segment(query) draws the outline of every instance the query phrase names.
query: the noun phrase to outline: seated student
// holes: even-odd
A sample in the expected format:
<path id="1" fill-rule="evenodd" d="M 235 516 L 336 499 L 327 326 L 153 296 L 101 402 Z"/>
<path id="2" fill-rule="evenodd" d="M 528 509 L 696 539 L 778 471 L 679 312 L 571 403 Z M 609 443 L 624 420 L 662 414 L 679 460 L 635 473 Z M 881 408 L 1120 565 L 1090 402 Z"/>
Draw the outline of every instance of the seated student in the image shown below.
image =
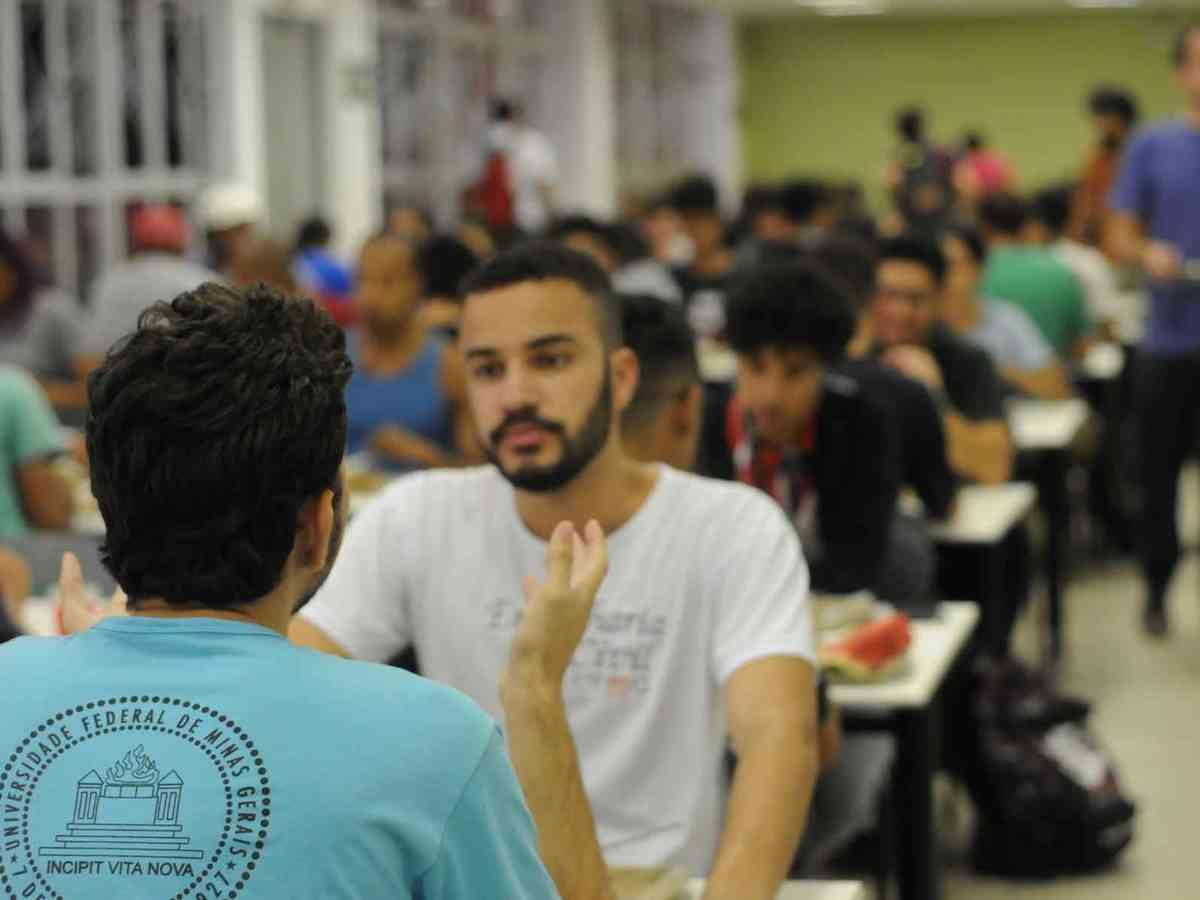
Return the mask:
<path id="1" fill-rule="evenodd" d="M 983 483 L 1000 483 L 1012 477 L 1013 449 L 1004 416 L 1004 395 L 1001 380 L 985 351 L 953 333 L 945 324 L 939 321 L 947 267 L 945 256 L 935 240 L 912 233 L 889 239 L 882 244 L 877 275 L 877 292 L 870 312 L 874 352 L 884 364 L 923 384 L 942 408 L 949 463 L 960 478 Z"/>
<path id="2" fill-rule="evenodd" d="M 451 466 L 474 451 L 475 439 L 466 406 L 461 361 L 442 342 L 426 333 L 417 313 L 423 289 L 414 251 L 408 242 L 388 234 L 369 239 L 359 257 L 358 284 L 359 325 L 351 334 L 349 348 L 356 367 L 347 389 L 348 425 L 347 451 L 352 454 L 367 450 L 384 468 L 405 469 Z"/>
<path id="3" fill-rule="evenodd" d="M 639 371 L 638 383 L 632 400 L 622 414 L 622 438 L 626 454 L 641 462 L 661 462 L 684 471 L 692 470 L 696 462 L 703 412 L 703 399 L 694 338 L 680 308 L 656 297 L 645 295 L 621 295 L 623 330 L 626 344 L 637 356 Z"/>
<path id="4" fill-rule="evenodd" d="M 675 267 L 673 272 L 683 295 L 690 325 L 697 336 L 715 337 L 724 329 L 726 298 L 735 274 L 735 255 L 725 242 L 725 227 L 721 217 L 717 187 L 707 176 L 693 176 L 680 182 L 669 192 L 665 202 L 679 217 L 683 231 L 692 246 L 692 256 L 689 262 Z"/>
<path id="5" fill-rule="evenodd" d="M 1045 247 L 1062 263 L 1072 271 L 1082 289 L 1089 316 L 1110 339 L 1116 336 L 1116 321 L 1121 313 L 1121 300 L 1113 267 L 1102 252 L 1069 236 L 1073 186 L 1065 185 L 1043 189 L 1035 194 L 1031 209 L 1031 219 L 1026 231 L 1028 237 L 1035 243 Z"/>
<path id="6" fill-rule="evenodd" d="M 837 209 L 832 191 L 823 183 L 815 180 L 797 179 L 786 183 L 777 189 L 756 199 L 758 207 L 754 212 L 754 219 L 759 225 L 752 237 L 739 249 L 737 261 L 740 268 L 748 268 L 759 265 L 777 264 L 795 261 L 802 252 L 811 249 L 825 237 L 836 221 Z"/>
<path id="7" fill-rule="evenodd" d="M 19 554 L 7 548 L 0 547 L 0 644 L 23 633 L 23 604 L 30 592 L 31 574 L 29 567 Z"/>
<path id="8" fill-rule="evenodd" d="M 354 323 L 354 282 L 352 269 L 328 249 L 334 234 L 327 221 L 318 216 L 305 220 L 298 229 L 292 266 L 293 276 L 300 290 L 320 303 L 339 325 L 346 327 Z"/>
<path id="9" fill-rule="evenodd" d="M 464 242 L 450 235 L 435 235 L 420 245 L 417 250 L 416 263 L 424 294 L 419 315 L 425 330 L 452 343 L 457 339 L 462 306 L 457 289 L 467 275 L 479 265 L 480 259 Z"/>
<path id="10" fill-rule="evenodd" d="M 79 369 L 80 324 L 85 312 L 71 296 L 43 285 L 36 264 L 26 249 L 0 229 L 0 364 L 20 367 L 37 378 L 51 403 L 60 408 L 82 408 L 84 399 L 84 389 Z"/>
<path id="11" fill-rule="evenodd" d="M 609 274 L 614 290 L 622 293 L 654 295 L 673 302 L 681 302 L 682 294 L 669 269 L 649 255 L 649 248 L 633 229 L 605 224 L 584 215 L 574 215 L 561 218 L 550 228 L 547 237 L 588 255 Z"/>
<path id="12" fill-rule="evenodd" d="M 92 285 L 81 347 L 83 370 L 89 371 L 99 364 L 107 350 L 121 337 L 135 329 L 141 312 L 155 302 L 194 288 L 207 281 L 220 280 L 216 273 L 183 258 L 190 237 L 183 211 L 168 205 L 142 207 L 131 217 L 130 228 L 133 256 L 102 273 Z"/>
<path id="13" fill-rule="evenodd" d="M 889 552 L 901 474 L 901 450 L 892 419 L 881 401 L 854 378 L 837 370 L 856 324 L 849 294 L 826 273 L 806 263 L 765 268 L 749 275 L 730 298 L 727 335 L 738 357 L 737 394 L 729 412 L 729 439 L 740 480 L 758 487 L 776 499 L 796 525 L 810 566 L 813 590 L 838 595 L 869 588 L 883 599 L 906 607 L 925 601 L 932 586 L 932 566 L 928 563 L 911 570 L 908 554 Z"/>
<path id="14" fill-rule="evenodd" d="M 969 226 L 950 226 L 943 235 L 942 247 L 947 263 L 946 285 L 940 313 L 940 319 L 956 333 L 986 350 L 1003 377 L 1014 389 L 1032 397 L 1050 400 L 1065 399 L 1074 394 L 1066 370 L 1037 328 L 1020 307 L 980 296 L 979 286 L 988 251 L 980 232 Z"/>
<path id="15" fill-rule="evenodd" d="M 1013 194 L 995 193 L 983 199 L 979 212 L 982 232 L 990 251 L 980 291 L 987 298 L 1012 304 L 1022 309 L 1035 324 L 1060 359 L 1070 361 L 1082 355 L 1092 328 L 1081 287 L 1069 268 L 1043 247 L 1030 245 L 1025 239 L 1025 230 L 1028 220 L 1028 207 L 1023 199 Z"/>
<path id="16" fill-rule="evenodd" d="M 62 434 L 58 421 L 39 385 L 24 370 L 2 364 L 0 368 L 0 510 L 0 539 L 9 540 L 20 538 L 28 533 L 30 528 L 60 530 L 68 528 L 73 510 L 73 501 L 69 485 L 52 465 L 53 460 L 65 452 Z"/>
<path id="17" fill-rule="evenodd" d="M 947 462 L 946 443 L 941 416 L 928 390 L 920 383 L 882 364 L 869 354 L 873 344 L 869 307 L 876 294 L 877 255 L 870 244 L 852 237 L 835 235 L 823 241 L 810 254 L 810 260 L 840 279 L 850 292 L 857 321 L 855 335 L 847 349 L 847 358 L 837 368 L 868 387 L 869 392 L 878 396 L 892 416 L 901 451 L 901 484 L 914 490 L 922 501 L 924 517 L 935 520 L 945 519 L 952 511 L 957 486 L 956 479 Z M 922 524 L 901 516 L 894 527 L 913 532 L 911 543 L 927 556 L 931 553 L 928 536 Z"/>
<path id="18" fill-rule="evenodd" d="M 312 304 L 262 288 L 243 293 L 208 283 L 153 309 L 131 340 L 109 355 L 90 380 L 89 450 L 93 482 L 107 525 L 106 561 L 127 595 L 126 615 L 108 615 L 69 639 L 22 638 L 0 648 L 0 683 L 37 685 L 37 690 L 2 692 L 0 741 L 16 758 L 0 778 L 4 794 L 23 797 L 27 826 L 10 848 L 20 861 L 5 868 L 7 892 L 19 897 L 52 892 L 91 900 L 185 895 L 348 898 L 556 897 L 524 797 L 539 808 L 542 851 L 588 874 L 592 896 L 606 896 L 602 864 L 573 754 L 549 755 L 537 747 L 571 747 L 559 693 L 562 674 L 586 623 L 604 568 L 603 536 L 591 527 L 584 546 L 569 526 L 555 530 L 545 583 L 528 583 L 526 616 L 515 637 L 501 691 L 513 755 L 526 780 L 523 794 L 495 723 L 462 694 L 395 669 L 339 659 L 295 646 L 285 636 L 292 614 L 316 592 L 335 563 L 347 515 L 341 470 L 346 426 L 344 389 L 352 370 L 340 329 Z M 70 631 L 91 621 L 77 562 L 67 557 L 60 584 Z"/>

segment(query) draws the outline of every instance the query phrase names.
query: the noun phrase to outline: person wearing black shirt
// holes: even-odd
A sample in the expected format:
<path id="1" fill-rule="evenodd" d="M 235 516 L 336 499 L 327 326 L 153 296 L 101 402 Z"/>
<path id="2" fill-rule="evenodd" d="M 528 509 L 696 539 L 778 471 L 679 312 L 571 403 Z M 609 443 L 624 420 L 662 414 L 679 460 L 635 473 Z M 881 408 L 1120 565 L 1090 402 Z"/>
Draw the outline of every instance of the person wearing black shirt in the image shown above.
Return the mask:
<path id="1" fill-rule="evenodd" d="M 693 257 L 687 265 L 673 269 L 673 274 L 683 295 L 689 323 L 696 334 L 703 337 L 717 337 L 724 328 L 727 296 L 735 274 L 735 254 L 726 244 L 724 224 L 720 214 L 718 193 L 715 183 L 705 176 L 693 176 L 680 181 L 669 193 L 665 203 L 679 215 L 684 230 L 693 247 Z"/>
<path id="2" fill-rule="evenodd" d="M 795 263 L 758 270 L 750 275 L 730 296 L 726 334 L 739 362 L 737 396 L 728 416 L 728 434 L 739 479 L 771 494 L 791 514 L 804 544 L 814 591 L 839 594 L 871 589 L 881 598 L 905 607 L 925 602 L 933 572 L 910 553 L 890 553 L 902 462 L 895 421 L 868 384 L 837 368 L 855 328 L 855 314 L 846 290 L 827 273 L 811 264 Z"/>

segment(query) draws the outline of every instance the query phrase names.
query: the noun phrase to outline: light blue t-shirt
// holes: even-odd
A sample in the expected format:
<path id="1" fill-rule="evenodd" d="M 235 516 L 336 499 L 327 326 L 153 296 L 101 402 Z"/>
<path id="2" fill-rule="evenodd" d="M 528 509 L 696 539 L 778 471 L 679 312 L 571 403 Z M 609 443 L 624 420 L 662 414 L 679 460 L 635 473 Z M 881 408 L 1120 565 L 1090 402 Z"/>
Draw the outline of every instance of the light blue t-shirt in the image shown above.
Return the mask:
<path id="1" fill-rule="evenodd" d="M 997 301 L 984 300 L 982 316 L 966 337 L 986 351 L 999 369 L 1014 369 L 1021 372 L 1032 372 L 1048 367 L 1054 362 L 1054 352 L 1038 328 L 1023 310 L 1013 305 Z"/>
<path id="2" fill-rule="evenodd" d="M 558 896 L 538 856 L 535 830 L 495 724 L 463 694 L 386 666 L 342 660 L 295 646 L 273 631 L 252 624 L 204 618 L 173 620 L 139 616 L 108 620 L 73 638 L 21 638 L 0 648 L 0 757 L 0 802 L 4 833 L 0 895 L 95 900 L 283 898 L 550 898 Z"/>

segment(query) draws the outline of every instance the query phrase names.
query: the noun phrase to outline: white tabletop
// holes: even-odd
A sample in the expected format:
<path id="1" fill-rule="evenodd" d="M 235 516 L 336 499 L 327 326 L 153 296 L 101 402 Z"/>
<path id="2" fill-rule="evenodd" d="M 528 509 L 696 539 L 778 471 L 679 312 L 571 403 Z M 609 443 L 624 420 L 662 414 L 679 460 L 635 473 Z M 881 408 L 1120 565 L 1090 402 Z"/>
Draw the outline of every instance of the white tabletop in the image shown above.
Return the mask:
<path id="1" fill-rule="evenodd" d="M 857 882 L 788 881 L 783 887 L 778 895 L 778 900 L 866 900 L 866 894 L 862 884 Z M 687 900 L 698 900 L 702 897 L 705 883 L 703 879 L 692 879 L 687 886 Z"/>
<path id="2" fill-rule="evenodd" d="M 960 488 L 957 495 L 954 515 L 946 522 L 929 522 L 929 533 L 935 541 L 948 544 L 994 544 L 1000 542 L 1016 524 L 1026 516 L 1036 503 L 1037 491 L 1031 483 L 1019 482 L 994 485 L 971 485 Z"/>
<path id="3" fill-rule="evenodd" d="M 1059 401 L 1025 400 L 1016 401 L 1009 406 L 1008 417 L 1016 448 L 1021 451 L 1067 449 L 1075 439 L 1088 417 L 1088 408 L 1084 401 L 1077 399 Z"/>
<path id="4" fill-rule="evenodd" d="M 29 634 L 41 636 L 53 636 L 59 634 L 56 616 L 57 600 L 53 597 L 30 597 L 24 603 L 21 611 L 23 629 Z"/>
<path id="5" fill-rule="evenodd" d="M 874 685 L 830 684 L 829 699 L 845 709 L 912 709 L 925 707 L 930 703 L 955 660 L 978 624 L 979 608 L 975 603 L 949 602 L 940 605 L 937 616 L 931 619 L 914 619 L 912 623 L 913 640 L 909 650 L 909 672 L 896 680 Z"/>

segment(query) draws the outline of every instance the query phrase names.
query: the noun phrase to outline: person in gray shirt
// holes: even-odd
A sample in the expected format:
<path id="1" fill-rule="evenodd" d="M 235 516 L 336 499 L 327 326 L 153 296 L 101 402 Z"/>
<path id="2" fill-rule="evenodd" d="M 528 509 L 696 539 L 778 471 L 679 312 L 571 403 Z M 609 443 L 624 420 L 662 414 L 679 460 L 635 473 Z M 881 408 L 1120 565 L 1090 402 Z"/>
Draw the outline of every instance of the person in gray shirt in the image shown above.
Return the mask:
<path id="1" fill-rule="evenodd" d="M 156 301 L 169 299 L 207 282 L 219 282 L 223 280 L 217 273 L 182 258 L 188 242 L 188 229 L 182 213 L 173 206 L 145 206 L 134 215 L 131 224 L 134 256 L 103 273 L 93 285 L 90 297 L 90 311 L 81 341 L 81 363 L 85 372 L 95 367 L 113 344 L 124 335 L 135 330 L 140 313 Z"/>

